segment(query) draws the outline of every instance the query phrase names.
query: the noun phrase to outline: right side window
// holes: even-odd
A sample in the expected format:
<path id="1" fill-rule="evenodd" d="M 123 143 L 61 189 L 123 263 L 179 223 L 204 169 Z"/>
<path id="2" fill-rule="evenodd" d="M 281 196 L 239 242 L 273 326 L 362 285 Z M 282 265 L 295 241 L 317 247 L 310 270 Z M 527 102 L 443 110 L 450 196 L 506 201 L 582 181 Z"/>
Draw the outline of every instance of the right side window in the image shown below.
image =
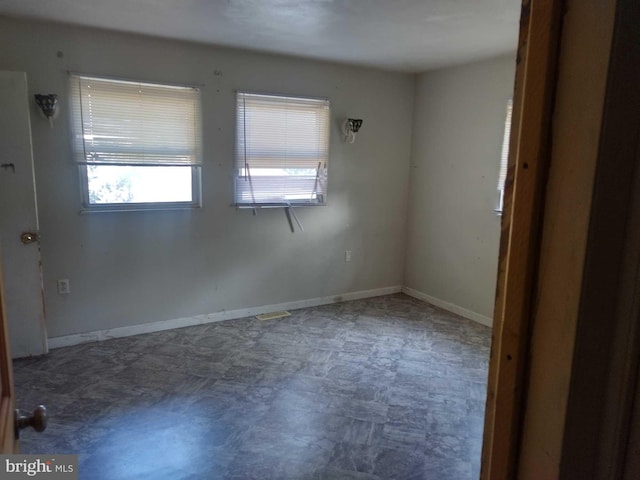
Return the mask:
<path id="1" fill-rule="evenodd" d="M 235 174 L 235 205 L 239 207 L 325 205 L 327 192 L 327 171 L 329 140 L 329 101 L 325 99 L 280 96 L 237 92 L 237 132 Z"/>
<path id="2" fill-rule="evenodd" d="M 499 193 L 497 209 L 495 210 L 497 214 L 501 215 L 503 211 L 504 195 L 505 184 L 506 178 L 509 153 L 509 146 L 511 129 L 512 117 L 513 101 L 511 97 L 507 103 L 503 139 L 498 180 L 498 191 Z"/>

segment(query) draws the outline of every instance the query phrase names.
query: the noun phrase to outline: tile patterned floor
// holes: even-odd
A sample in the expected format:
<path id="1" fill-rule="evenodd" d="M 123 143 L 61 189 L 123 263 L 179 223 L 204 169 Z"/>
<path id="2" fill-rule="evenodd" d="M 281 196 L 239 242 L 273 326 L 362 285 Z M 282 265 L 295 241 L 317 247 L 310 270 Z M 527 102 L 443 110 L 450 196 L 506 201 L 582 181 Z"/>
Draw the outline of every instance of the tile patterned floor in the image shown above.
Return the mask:
<path id="1" fill-rule="evenodd" d="M 28 409 L 45 402 L 51 415 L 47 432 L 24 431 L 21 446 L 23 453 L 80 453 L 80 479 L 96 480 L 265 479 L 400 479 L 468 480 L 478 478 L 490 337 L 490 329 L 398 293 L 388 296 L 293 311 L 291 317 L 266 321 L 247 318 L 53 350 L 48 356 L 14 361 L 18 407 Z"/>

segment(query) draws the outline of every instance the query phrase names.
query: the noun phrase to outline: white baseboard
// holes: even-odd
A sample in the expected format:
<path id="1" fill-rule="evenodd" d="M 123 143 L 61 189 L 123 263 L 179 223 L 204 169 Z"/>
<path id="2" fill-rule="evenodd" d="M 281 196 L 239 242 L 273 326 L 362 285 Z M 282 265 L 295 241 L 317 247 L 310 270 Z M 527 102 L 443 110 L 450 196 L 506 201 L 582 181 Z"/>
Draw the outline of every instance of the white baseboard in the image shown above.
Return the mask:
<path id="1" fill-rule="evenodd" d="M 392 294 L 403 292 L 403 287 L 398 285 L 369 290 L 345 293 L 345 294 L 329 296 L 242 309 L 232 310 L 143 324 L 127 326 L 79 334 L 48 338 L 48 348 L 53 349 L 91 342 L 102 341 L 113 338 L 124 337 L 173 329 L 247 317 L 284 310 L 293 310 L 303 308 Z"/>
<path id="2" fill-rule="evenodd" d="M 459 306 L 431 296 L 411 288 L 404 286 L 402 288 L 402 292 L 410 296 L 426 302 L 443 309 L 479 323 L 486 326 L 491 327 L 493 322 L 491 318 L 472 311 Z"/>

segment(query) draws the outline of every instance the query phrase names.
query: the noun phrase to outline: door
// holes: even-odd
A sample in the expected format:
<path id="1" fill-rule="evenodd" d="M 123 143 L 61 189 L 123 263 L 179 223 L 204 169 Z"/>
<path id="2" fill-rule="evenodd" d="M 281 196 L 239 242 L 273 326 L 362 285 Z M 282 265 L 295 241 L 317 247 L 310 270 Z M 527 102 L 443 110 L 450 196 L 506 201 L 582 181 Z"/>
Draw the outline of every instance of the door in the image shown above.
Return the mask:
<path id="1" fill-rule="evenodd" d="M 22 72 L 0 72 L 0 243 L 3 249 L 1 258 L 4 272 L 5 309 L 12 354 L 14 358 L 47 353 L 40 257 L 40 248 L 37 235 L 38 229 L 29 109 L 29 103 L 26 74 Z M 35 241 L 25 244 L 21 240 L 22 233 L 32 233 Z"/>
<path id="2" fill-rule="evenodd" d="M 3 291 L 2 263 L 0 260 L 0 453 L 4 454 L 17 453 L 18 449 L 18 444 L 15 433 L 15 419 L 14 415 L 15 405 L 14 388 L 13 383 L 11 363 L 11 358 L 8 341 L 8 332 L 5 313 Z"/>
<path id="3" fill-rule="evenodd" d="M 2 268 L 2 263 L 0 259 L 0 454 L 11 454 L 19 452 L 19 432 L 26 427 L 32 427 L 38 432 L 45 431 L 48 421 L 47 412 L 43 404 L 36 407 L 31 416 L 23 415 L 20 411 L 15 409 L 15 399 L 11 356 L 5 310 L 6 301 L 4 294 Z M 0 244 L 0 255 L 2 249 Z"/>

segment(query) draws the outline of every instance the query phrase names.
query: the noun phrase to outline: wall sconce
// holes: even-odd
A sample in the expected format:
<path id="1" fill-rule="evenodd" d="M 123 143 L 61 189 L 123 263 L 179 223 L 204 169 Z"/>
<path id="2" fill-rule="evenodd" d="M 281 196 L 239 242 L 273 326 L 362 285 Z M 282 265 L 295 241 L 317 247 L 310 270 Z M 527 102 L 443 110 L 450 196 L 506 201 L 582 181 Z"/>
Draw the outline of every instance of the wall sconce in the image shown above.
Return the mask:
<path id="1" fill-rule="evenodd" d="M 344 120 L 342 127 L 342 133 L 343 141 L 351 143 L 355 143 L 355 137 L 362 125 L 363 121 L 362 119 L 356 119 L 348 118 Z"/>
<path id="2" fill-rule="evenodd" d="M 57 108 L 58 94 L 34 94 L 35 101 L 49 121 L 50 127 L 52 127 L 53 123 L 52 119 L 56 112 Z"/>

